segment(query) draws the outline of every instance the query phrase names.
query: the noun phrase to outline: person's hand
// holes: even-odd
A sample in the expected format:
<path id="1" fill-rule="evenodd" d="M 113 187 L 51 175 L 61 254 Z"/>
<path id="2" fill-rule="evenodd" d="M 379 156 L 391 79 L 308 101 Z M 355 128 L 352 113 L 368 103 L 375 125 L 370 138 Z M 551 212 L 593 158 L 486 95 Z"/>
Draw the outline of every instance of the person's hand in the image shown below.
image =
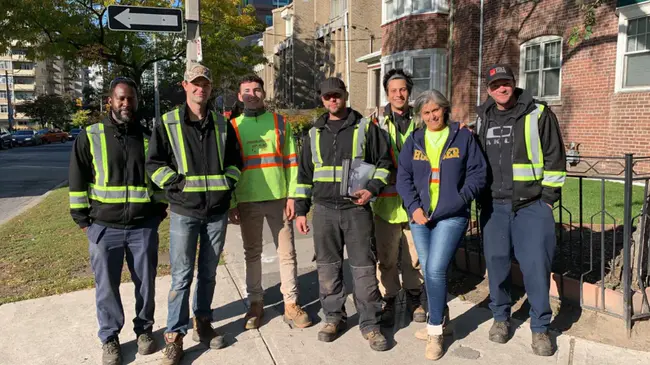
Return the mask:
<path id="1" fill-rule="evenodd" d="M 418 208 L 413 214 L 413 220 L 416 224 L 423 225 L 427 224 L 428 223 L 428 219 L 425 214 L 424 210 L 422 208 Z"/>
<path id="2" fill-rule="evenodd" d="M 362 189 L 352 194 L 357 199 L 353 201 L 355 203 L 354 204 L 362 206 L 368 203 L 368 202 L 372 197 L 372 193 L 366 189 Z"/>
<path id="3" fill-rule="evenodd" d="M 550 209 L 553 210 L 553 206 L 551 204 L 545 203 L 548 207 L 549 206 Z"/>
<path id="4" fill-rule="evenodd" d="M 296 217 L 296 227 L 298 231 L 299 232 L 304 235 L 306 235 L 309 233 L 310 229 L 307 223 L 307 219 L 306 216 L 300 216 Z"/>
<path id="5" fill-rule="evenodd" d="M 230 209 L 228 213 L 228 216 L 230 223 L 237 225 L 241 224 L 240 213 L 237 207 Z"/>
<path id="6" fill-rule="evenodd" d="M 285 209 L 285 214 L 288 221 L 294 220 L 295 216 L 295 200 L 293 199 L 287 199 Z"/>
<path id="7" fill-rule="evenodd" d="M 89 226 L 85 227 L 84 227 L 80 229 L 84 232 L 82 233 L 87 233 L 88 227 Z"/>

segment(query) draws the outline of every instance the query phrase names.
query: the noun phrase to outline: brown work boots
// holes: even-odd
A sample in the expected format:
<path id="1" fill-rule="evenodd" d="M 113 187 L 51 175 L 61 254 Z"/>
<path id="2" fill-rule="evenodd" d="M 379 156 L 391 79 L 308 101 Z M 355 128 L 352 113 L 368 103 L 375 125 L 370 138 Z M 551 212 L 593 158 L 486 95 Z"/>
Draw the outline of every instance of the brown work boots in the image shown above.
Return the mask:
<path id="1" fill-rule="evenodd" d="M 165 333 L 164 337 L 165 341 L 165 347 L 162 352 L 163 356 L 161 363 L 161 365 L 178 365 L 184 353 L 183 350 L 183 335 L 180 333 L 170 332 L 172 333 Z"/>
<path id="2" fill-rule="evenodd" d="M 193 317 L 193 334 L 192 339 L 196 342 L 200 342 L 206 345 L 212 349 L 219 349 L 224 347 L 225 345 L 224 337 L 215 331 L 212 327 L 210 318 L 199 318 Z"/>
<path id="3" fill-rule="evenodd" d="M 264 315 L 264 306 L 263 302 L 259 301 L 254 301 L 256 302 L 251 302 L 250 307 L 244 318 L 245 323 L 244 325 L 246 330 L 255 329 L 259 328 L 261 322 Z"/>
<path id="4" fill-rule="evenodd" d="M 285 323 L 286 323 L 292 328 L 296 327 L 299 328 L 306 328 L 312 325 L 312 322 L 307 313 L 296 303 L 285 303 L 285 307 L 284 314 L 283 318 Z"/>

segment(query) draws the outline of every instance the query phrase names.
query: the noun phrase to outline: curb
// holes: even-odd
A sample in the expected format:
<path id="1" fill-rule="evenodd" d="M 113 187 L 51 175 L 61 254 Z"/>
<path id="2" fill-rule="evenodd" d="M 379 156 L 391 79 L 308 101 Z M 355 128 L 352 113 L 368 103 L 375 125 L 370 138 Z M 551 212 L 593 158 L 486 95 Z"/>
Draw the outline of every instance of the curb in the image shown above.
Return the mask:
<path id="1" fill-rule="evenodd" d="M 13 213 L 9 216 L 0 221 L 0 226 L 4 225 L 16 217 L 20 215 L 29 209 L 37 205 L 41 202 L 54 190 L 62 187 L 68 184 L 68 180 L 65 179 L 53 187 L 43 194 L 37 197 L 33 198 L 30 202 L 19 209 Z"/>

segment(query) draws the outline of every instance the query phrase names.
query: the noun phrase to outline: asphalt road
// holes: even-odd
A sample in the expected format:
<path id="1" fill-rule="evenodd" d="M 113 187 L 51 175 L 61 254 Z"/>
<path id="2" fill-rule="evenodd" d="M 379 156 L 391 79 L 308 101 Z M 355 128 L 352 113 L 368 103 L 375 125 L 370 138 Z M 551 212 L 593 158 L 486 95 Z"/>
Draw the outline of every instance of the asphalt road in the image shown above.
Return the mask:
<path id="1" fill-rule="evenodd" d="M 21 212 L 27 206 L 40 196 L 67 179 L 69 160 L 72 142 L 28 147 L 21 147 L 0 151 L 0 225 Z"/>

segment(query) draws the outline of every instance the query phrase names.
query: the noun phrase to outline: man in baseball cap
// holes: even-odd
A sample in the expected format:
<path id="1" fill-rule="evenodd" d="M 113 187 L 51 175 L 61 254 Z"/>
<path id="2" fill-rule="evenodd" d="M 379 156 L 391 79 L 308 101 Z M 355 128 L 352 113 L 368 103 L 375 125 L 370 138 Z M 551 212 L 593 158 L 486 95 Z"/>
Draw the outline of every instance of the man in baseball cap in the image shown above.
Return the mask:
<path id="1" fill-rule="evenodd" d="M 198 63 L 194 63 L 189 66 L 184 74 L 184 81 L 188 82 L 192 82 L 200 78 L 204 78 L 212 84 L 212 80 L 211 73 L 209 69 L 203 65 Z"/>
<path id="2" fill-rule="evenodd" d="M 532 349 L 536 355 L 550 356 L 555 352 L 548 333 L 552 313 L 549 301 L 550 274 L 556 243 L 553 206 L 560 196 L 560 192 L 566 176 L 565 150 L 556 116 L 547 105 L 534 99 L 530 92 L 516 87 L 514 74 L 509 65 L 497 64 L 487 68 L 485 80 L 489 97 L 477 110 L 476 132 L 489 164 L 491 186 L 479 200 L 481 211 L 480 221 L 484 240 L 484 250 L 490 290 L 490 308 L 493 314 L 494 322 L 489 332 L 489 340 L 498 343 L 506 343 L 511 335 L 510 326 L 511 301 L 510 292 L 510 275 L 512 251 L 520 265 L 530 306 Z"/>

